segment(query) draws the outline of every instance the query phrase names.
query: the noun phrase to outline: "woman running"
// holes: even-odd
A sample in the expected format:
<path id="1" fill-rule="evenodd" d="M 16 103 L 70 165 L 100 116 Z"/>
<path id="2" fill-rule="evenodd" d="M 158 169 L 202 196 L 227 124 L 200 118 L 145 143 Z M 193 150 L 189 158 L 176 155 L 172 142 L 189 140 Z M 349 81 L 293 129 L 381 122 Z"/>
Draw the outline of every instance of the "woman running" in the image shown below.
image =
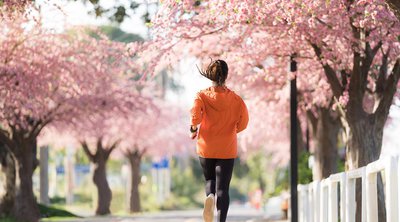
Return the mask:
<path id="1" fill-rule="evenodd" d="M 241 97 L 236 94 L 224 85 L 228 75 L 228 66 L 226 62 L 222 60 L 211 61 L 206 70 L 198 70 L 201 74 L 213 82 L 213 86 L 209 87 L 197 93 L 191 112 L 191 123 L 190 130 L 192 139 L 197 138 L 197 152 L 206 182 L 206 198 L 204 204 L 203 218 L 205 222 L 213 222 L 214 214 L 215 196 L 219 222 L 226 222 L 229 205 L 229 187 L 234 164 L 234 160 L 237 156 L 237 134 L 246 128 L 249 120 L 247 108 Z"/>

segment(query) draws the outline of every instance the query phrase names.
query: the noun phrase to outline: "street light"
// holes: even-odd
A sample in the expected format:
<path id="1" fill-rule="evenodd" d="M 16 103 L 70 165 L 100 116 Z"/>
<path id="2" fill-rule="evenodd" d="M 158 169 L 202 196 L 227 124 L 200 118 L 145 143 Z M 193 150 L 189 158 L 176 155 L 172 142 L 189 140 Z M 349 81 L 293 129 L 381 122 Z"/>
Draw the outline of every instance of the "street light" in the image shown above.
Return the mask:
<path id="1" fill-rule="evenodd" d="M 290 176 L 291 198 L 291 222 L 297 222 L 298 220 L 297 183 L 298 173 L 298 166 L 297 143 L 297 93 L 296 78 L 296 74 L 290 82 L 290 135 L 291 139 L 290 152 Z M 290 57 L 290 72 L 297 72 L 297 63 L 295 60 L 297 54 L 292 54 Z"/>

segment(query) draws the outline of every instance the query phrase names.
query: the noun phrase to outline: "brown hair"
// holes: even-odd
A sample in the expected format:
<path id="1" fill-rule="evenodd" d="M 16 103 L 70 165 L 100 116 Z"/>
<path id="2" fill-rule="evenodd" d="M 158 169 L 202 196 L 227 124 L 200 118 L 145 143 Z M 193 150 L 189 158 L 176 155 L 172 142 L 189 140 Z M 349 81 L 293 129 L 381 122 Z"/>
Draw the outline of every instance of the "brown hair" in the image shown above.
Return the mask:
<path id="1" fill-rule="evenodd" d="M 226 62 L 222 60 L 217 60 L 213 61 L 211 58 L 211 61 L 207 68 L 205 70 L 201 70 L 197 67 L 200 74 L 216 83 L 217 83 L 218 86 L 222 86 L 227 78 L 228 74 L 228 66 Z"/>

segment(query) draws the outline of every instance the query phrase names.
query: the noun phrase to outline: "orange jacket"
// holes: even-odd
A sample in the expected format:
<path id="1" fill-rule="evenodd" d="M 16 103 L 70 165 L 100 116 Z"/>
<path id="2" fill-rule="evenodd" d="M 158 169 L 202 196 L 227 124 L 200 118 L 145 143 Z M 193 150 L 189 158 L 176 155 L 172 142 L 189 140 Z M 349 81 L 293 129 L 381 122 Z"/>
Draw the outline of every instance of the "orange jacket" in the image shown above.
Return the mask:
<path id="1" fill-rule="evenodd" d="M 191 125 L 200 125 L 197 142 L 197 151 L 198 155 L 204 158 L 209 158 L 228 159 L 237 157 L 237 134 L 246 128 L 249 120 L 247 108 L 241 97 L 226 87 L 218 86 L 212 86 L 197 93 L 191 112 Z"/>

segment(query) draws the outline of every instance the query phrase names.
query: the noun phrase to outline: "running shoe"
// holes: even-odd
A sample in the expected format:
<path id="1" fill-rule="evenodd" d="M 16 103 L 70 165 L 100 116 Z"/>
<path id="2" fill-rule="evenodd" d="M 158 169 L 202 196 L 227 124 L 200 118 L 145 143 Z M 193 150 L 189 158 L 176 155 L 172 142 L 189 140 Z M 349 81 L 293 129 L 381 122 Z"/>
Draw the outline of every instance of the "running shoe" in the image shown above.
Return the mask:
<path id="1" fill-rule="evenodd" d="M 203 216 L 204 222 L 213 222 L 214 216 L 214 206 L 215 208 L 214 194 L 209 194 L 206 198 L 204 202 L 204 207 Z"/>

